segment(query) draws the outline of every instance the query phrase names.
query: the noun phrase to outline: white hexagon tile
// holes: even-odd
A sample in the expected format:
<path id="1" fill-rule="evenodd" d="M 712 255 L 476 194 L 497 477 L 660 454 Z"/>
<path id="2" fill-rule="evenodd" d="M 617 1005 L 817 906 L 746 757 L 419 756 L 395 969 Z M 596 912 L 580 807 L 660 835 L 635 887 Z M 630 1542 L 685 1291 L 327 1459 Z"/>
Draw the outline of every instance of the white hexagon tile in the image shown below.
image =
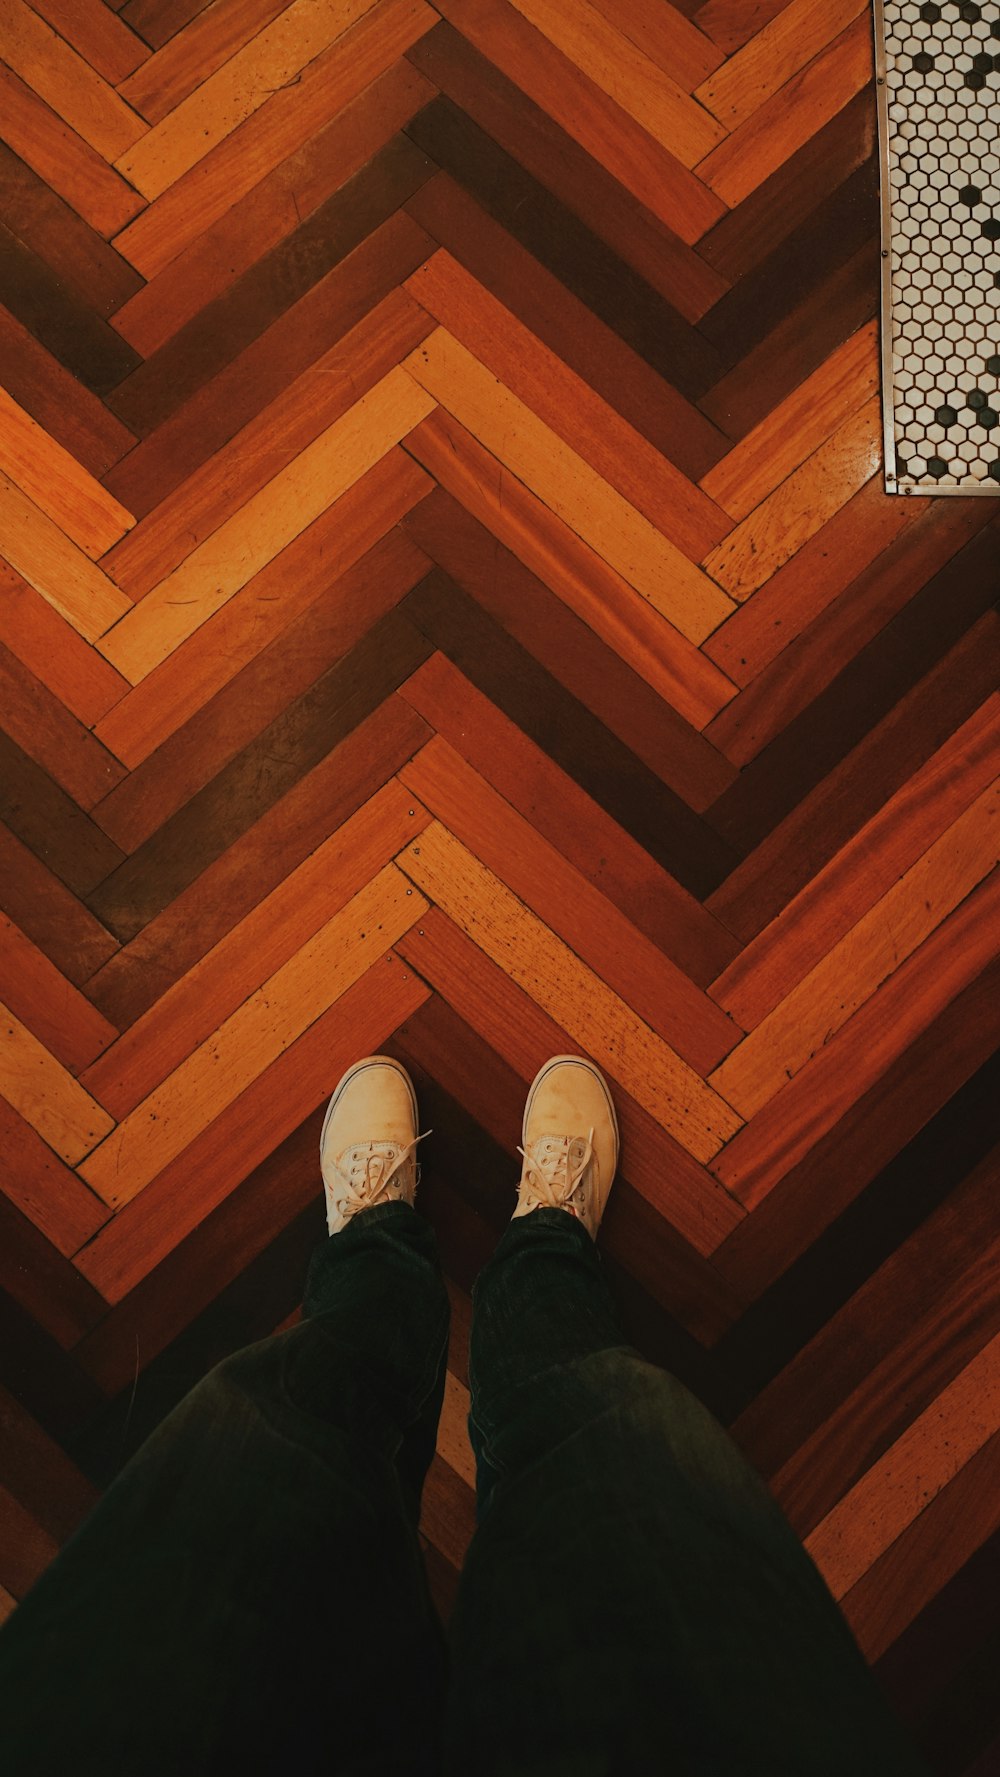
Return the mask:
<path id="1" fill-rule="evenodd" d="M 886 491 L 933 493 L 1000 493 L 1000 0 L 876 0 L 876 49 L 882 177 L 883 320 L 883 390 Z"/>

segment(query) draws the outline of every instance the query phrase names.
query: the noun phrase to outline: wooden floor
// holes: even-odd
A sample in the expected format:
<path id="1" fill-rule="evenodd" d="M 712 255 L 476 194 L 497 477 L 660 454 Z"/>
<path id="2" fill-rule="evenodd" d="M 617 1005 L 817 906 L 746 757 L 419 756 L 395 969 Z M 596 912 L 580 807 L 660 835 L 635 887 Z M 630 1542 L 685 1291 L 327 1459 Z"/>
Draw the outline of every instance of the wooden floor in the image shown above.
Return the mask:
<path id="1" fill-rule="evenodd" d="M 524 1085 L 552 1051 L 585 1050 L 613 1079 L 624 1130 L 623 1164 L 601 1239 L 631 1336 L 706 1399 L 768 1480 L 936 1772 L 986 1777 L 1000 1762 L 1000 1256 L 995 1139 L 998 534 L 993 501 L 886 498 L 879 469 L 877 172 L 870 12 L 856 0 L 447 0 L 8 0 L 0 36 L 0 262 L 3 803 L 0 995 L 6 1007 L 0 1248 L 0 1601 L 12 1609 L 143 1435 L 217 1356 L 292 1319 L 322 1220 L 316 1144 L 326 1095 L 350 1060 L 386 1047 L 414 1071 L 425 1117 L 423 1202 L 439 1230 L 456 1313 L 448 1399 L 424 1514 L 429 1567 L 445 1611 L 472 1527 L 465 1356 L 469 1288 L 512 1208 Z"/>

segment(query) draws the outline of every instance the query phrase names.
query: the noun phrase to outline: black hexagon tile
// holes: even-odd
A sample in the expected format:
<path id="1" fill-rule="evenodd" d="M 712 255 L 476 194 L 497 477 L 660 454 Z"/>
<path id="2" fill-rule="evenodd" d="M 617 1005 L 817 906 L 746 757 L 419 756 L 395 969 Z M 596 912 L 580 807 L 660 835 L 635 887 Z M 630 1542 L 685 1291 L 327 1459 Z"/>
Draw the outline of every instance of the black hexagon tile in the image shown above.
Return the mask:
<path id="1" fill-rule="evenodd" d="M 875 0 L 876 45 L 882 185 L 882 358 L 886 489 L 891 492 L 1000 494 L 1000 0 Z"/>

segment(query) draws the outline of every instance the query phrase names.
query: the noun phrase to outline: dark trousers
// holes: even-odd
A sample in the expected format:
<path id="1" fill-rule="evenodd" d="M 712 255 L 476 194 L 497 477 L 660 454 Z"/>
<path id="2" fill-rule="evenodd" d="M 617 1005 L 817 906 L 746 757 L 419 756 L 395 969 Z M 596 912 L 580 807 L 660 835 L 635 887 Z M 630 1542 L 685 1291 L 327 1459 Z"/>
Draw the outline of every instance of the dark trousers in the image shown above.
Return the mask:
<path id="1" fill-rule="evenodd" d="M 917 1777 L 924 1770 L 893 1719 L 821 1577 L 765 1488 L 720 1425 L 679 1383 L 624 1343 L 593 1242 L 572 1216 L 546 1208 L 512 1222 L 474 1289 L 470 1432 L 477 1460 L 479 1516 L 447 1642 L 429 1598 L 417 1536 L 421 1484 L 433 1452 L 444 1381 L 449 1307 L 431 1226 L 405 1203 L 367 1210 L 317 1250 L 309 1271 L 302 1324 L 225 1359 L 162 1421 L 0 1633 L 0 1768 L 6 1776 L 252 1772 L 413 1777 L 443 1769 L 457 1777 L 596 1777 L 603 1773 L 803 1777 Z"/>

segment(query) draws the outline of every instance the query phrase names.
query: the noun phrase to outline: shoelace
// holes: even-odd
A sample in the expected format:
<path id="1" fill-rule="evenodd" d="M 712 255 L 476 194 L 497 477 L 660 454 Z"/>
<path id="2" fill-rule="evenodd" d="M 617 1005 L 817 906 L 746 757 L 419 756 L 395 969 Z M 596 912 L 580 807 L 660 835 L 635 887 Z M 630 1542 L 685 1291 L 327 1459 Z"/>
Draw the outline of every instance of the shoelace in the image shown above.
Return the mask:
<path id="1" fill-rule="evenodd" d="M 585 1141 L 581 1136 L 541 1137 L 535 1142 L 530 1153 L 519 1146 L 517 1150 L 524 1159 L 522 1182 L 527 1184 L 529 1196 L 535 1200 L 534 1206 L 547 1206 L 567 1209 L 579 1219 L 587 1220 L 587 1207 L 583 1200 L 584 1177 L 593 1157 L 593 1126 Z M 580 1196 L 577 1202 L 572 1201 L 579 1191 Z"/>
<path id="2" fill-rule="evenodd" d="M 333 1163 L 340 1179 L 331 1189 L 331 1196 L 338 1212 L 348 1219 L 388 1194 L 397 1175 L 409 1162 L 418 1143 L 433 1131 L 428 1130 L 397 1150 L 393 1143 L 370 1141 L 345 1150 Z M 420 1166 L 414 1162 L 414 1191 L 419 1184 Z"/>

